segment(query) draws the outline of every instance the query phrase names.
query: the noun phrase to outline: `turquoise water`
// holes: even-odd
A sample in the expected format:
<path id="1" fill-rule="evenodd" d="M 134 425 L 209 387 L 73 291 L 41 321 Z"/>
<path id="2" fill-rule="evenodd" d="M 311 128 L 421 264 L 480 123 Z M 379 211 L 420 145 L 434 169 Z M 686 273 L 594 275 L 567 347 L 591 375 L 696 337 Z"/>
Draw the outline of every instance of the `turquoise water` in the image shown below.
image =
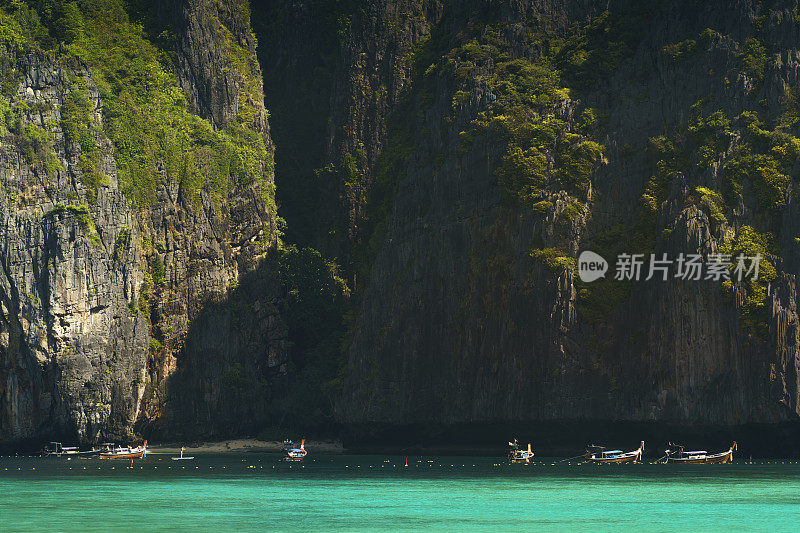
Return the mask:
<path id="1" fill-rule="evenodd" d="M 0 531 L 282 531 L 371 530 L 404 531 L 420 530 L 497 531 L 526 530 L 567 531 L 796 531 L 800 525 L 800 465 L 793 462 L 717 465 L 582 465 L 541 461 L 531 465 L 508 465 L 489 458 L 443 457 L 410 457 L 406 468 L 402 457 L 358 456 L 316 456 L 301 466 L 278 463 L 275 455 L 198 456 L 194 461 L 171 461 L 168 456 L 151 456 L 134 464 L 85 459 L 0 458 Z"/>

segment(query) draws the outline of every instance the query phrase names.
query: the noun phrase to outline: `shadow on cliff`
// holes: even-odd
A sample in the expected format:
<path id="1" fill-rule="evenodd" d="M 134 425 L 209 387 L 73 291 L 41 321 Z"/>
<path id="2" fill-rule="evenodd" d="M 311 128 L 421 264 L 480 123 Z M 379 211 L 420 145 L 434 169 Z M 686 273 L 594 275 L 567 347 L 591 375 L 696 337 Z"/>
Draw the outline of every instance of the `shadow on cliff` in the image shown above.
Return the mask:
<path id="1" fill-rule="evenodd" d="M 149 400 L 135 429 L 145 437 L 164 440 L 219 439 L 254 435 L 279 429 L 328 433 L 331 429 L 331 395 L 341 364 L 341 345 L 344 332 L 343 311 L 348 291 L 332 264 L 314 250 L 289 247 L 274 251 L 253 270 L 242 275 L 235 289 L 220 300 L 206 302 L 190 325 L 183 348 L 178 355 L 173 372 L 147 393 Z"/>

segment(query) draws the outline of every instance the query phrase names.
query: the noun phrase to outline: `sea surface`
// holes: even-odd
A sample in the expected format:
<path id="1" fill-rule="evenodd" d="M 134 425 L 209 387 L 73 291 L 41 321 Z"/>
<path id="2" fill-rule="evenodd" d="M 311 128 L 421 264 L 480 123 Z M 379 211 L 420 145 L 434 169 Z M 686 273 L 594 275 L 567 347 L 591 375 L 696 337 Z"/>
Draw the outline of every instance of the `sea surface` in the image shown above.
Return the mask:
<path id="1" fill-rule="evenodd" d="M 131 462 L 90 459 L 52 459 L 24 457 L 0 457 L 0 531 L 228 531 L 237 533 L 251 531 L 623 531 L 798 531 L 800 527 L 800 464 L 793 461 L 740 462 L 724 465 L 670 465 L 660 464 L 592 465 L 541 459 L 530 465 L 511 465 L 492 457 L 407 457 L 387 456 L 310 456 L 302 465 L 281 463 L 278 455 L 198 455 L 194 460 L 172 461 L 170 455 L 150 455 L 145 459 Z"/>

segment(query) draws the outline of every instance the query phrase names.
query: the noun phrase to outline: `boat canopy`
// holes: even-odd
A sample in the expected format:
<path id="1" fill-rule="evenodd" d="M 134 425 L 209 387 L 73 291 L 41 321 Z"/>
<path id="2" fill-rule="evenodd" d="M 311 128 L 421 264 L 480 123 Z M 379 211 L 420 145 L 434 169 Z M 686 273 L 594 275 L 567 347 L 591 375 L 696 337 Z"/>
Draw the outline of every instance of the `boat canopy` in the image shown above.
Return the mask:
<path id="1" fill-rule="evenodd" d="M 607 451 L 602 451 L 603 455 L 610 455 L 623 453 L 623 451 L 621 450 L 609 450 Z"/>
<path id="2" fill-rule="evenodd" d="M 703 455 L 709 453 L 706 451 L 688 451 L 690 452 L 685 452 L 686 455 Z"/>

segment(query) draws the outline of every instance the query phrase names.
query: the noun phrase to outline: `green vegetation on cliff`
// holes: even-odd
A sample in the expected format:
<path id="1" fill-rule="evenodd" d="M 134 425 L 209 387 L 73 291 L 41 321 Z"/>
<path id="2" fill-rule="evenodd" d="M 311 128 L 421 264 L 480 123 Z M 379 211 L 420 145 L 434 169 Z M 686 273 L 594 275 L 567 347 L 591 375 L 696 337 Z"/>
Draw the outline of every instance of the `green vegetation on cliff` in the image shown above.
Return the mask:
<path id="1" fill-rule="evenodd" d="M 270 192 L 264 177 L 271 167 L 271 156 L 258 133 L 249 128 L 246 116 L 241 116 L 224 130 L 216 132 L 208 122 L 188 112 L 186 100 L 167 64 L 168 58 L 148 40 L 142 28 L 130 21 L 118 2 L 108 1 L 86 11 L 81 33 L 67 49 L 89 65 L 105 103 L 104 126 L 114 144 L 121 184 L 126 192 L 142 207 L 150 206 L 155 200 L 159 175 L 158 164 L 163 162 L 163 171 L 170 180 L 179 181 L 189 197 L 199 200 L 199 190 L 206 186 L 218 202 L 223 202 L 235 186 L 260 181 L 266 200 Z"/>
<path id="2" fill-rule="evenodd" d="M 90 240 L 94 246 L 100 246 L 101 242 L 96 226 L 89 210 L 85 204 L 77 205 L 66 205 L 59 203 L 45 215 L 64 213 L 68 213 L 72 215 L 78 223 L 86 236 Z"/>
<path id="3" fill-rule="evenodd" d="M 274 206 L 273 191 L 266 178 L 272 168 L 272 155 L 265 145 L 263 137 L 251 127 L 253 119 L 252 107 L 244 99 L 240 115 L 223 130 L 216 130 L 206 121 L 188 112 L 186 99 L 171 71 L 168 55 L 150 40 L 141 25 L 129 20 L 127 3 L 120 0 L 83 0 L 75 2 L 60 0 L 7 0 L 1 4 L 0 39 L 17 46 L 31 46 L 45 49 L 62 48 L 66 54 L 78 57 L 87 64 L 103 100 L 103 129 L 113 143 L 121 187 L 139 207 L 150 207 L 156 200 L 156 189 L 162 173 L 170 180 L 179 181 L 188 197 L 198 201 L 201 188 L 207 188 L 218 203 L 223 203 L 236 186 L 259 182 L 266 203 Z M 92 192 L 105 181 L 100 166 L 100 155 L 94 141 L 93 107 L 87 98 L 85 81 L 79 79 L 62 109 L 62 125 L 67 141 L 79 149 L 83 183 Z M 31 164 L 42 159 L 49 173 L 54 165 L 38 153 L 49 142 L 46 133 L 29 128 L 25 136 L 31 139 Z M 241 71 L 247 90 L 253 90 L 249 65 L 241 56 L 241 47 L 232 42 L 229 48 L 231 67 Z M 140 1 L 144 10 L 149 3 Z"/>
<path id="4" fill-rule="evenodd" d="M 760 256 L 759 270 L 757 280 L 749 277 L 742 280 L 744 295 L 744 300 L 739 310 L 740 326 L 744 329 L 762 340 L 767 338 L 768 330 L 767 285 L 778 276 L 775 268 L 770 260 L 771 252 L 775 251 L 772 235 L 760 233 L 751 226 L 742 226 L 734 238 L 721 248 L 721 253 L 730 254 L 734 263 L 731 268 L 733 278 L 738 277 L 734 271 L 737 263 L 736 258 L 741 256 L 750 258 Z M 727 281 L 722 288 L 727 292 L 732 291 L 733 281 Z"/>
<path id="5" fill-rule="evenodd" d="M 488 110 L 479 112 L 467 131 L 460 133 L 462 150 L 467 149 L 477 135 L 489 133 L 507 140 L 508 148 L 496 173 L 499 183 L 510 199 L 531 206 L 545 200 L 549 194 L 562 189 L 584 201 L 590 178 L 602 161 L 604 146 L 579 133 L 570 131 L 569 124 L 556 116 L 554 105 L 567 99 L 571 92 L 565 85 L 567 76 L 561 68 L 583 69 L 575 57 L 586 44 L 585 40 L 566 41 L 560 45 L 552 44 L 550 53 L 536 60 L 512 56 L 511 45 L 504 37 L 501 27 L 488 26 L 479 37 L 448 53 L 449 65 L 454 68 L 456 80 L 476 77 L 489 59 L 495 64 L 488 88 L 498 97 Z M 584 110 L 584 133 L 596 131 L 598 120 L 596 110 Z M 463 96 L 453 100 L 453 108 L 469 100 Z M 455 94 L 469 94 L 460 89 Z"/>
<path id="6" fill-rule="evenodd" d="M 684 195 L 684 203 L 699 206 L 714 224 L 726 224 L 739 218 L 734 210 L 748 204 L 755 211 L 760 229 L 749 225 L 740 226 L 731 242 L 724 242 L 720 252 L 730 254 L 735 258 L 740 254 L 750 257 L 760 253 L 762 270 L 758 279 L 741 281 L 744 300 L 739 310 L 741 327 L 762 339 L 767 335 L 766 286 L 777 277 L 770 257 L 777 253 L 770 231 L 779 222 L 777 217 L 787 206 L 789 189 L 796 176 L 794 169 L 800 155 L 800 141 L 781 126 L 770 129 L 752 112 L 745 112 L 732 121 L 720 110 L 706 113 L 698 102 L 689 111 L 689 121 L 684 128 L 677 128 L 669 134 L 651 138 L 648 149 L 653 171 L 641 198 L 641 213 L 637 223 L 627 231 L 619 233 L 610 241 L 626 243 L 626 252 L 651 253 L 656 243 L 656 219 L 670 192 Z M 602 313 L 596 313 L 591 309 L 601 307 L 610 312 L 610 302 L 621 303 L 625 298 L 609 298 L 604 286 L 610 282 L 601 281 L 579 290 L 578 308 L 589 320 L 602 318 Z M 672 189 L 675 178 L 682 174 L 685 185 L 698 179 L 713 164 L 720 165 L 720 177 L 709 186 L 688 187 L 682 191 Z M 726 282 L 723 289 L 731 295 L 735 282 Z M 593 243 L 590 249 L 597 250 L 603 248 Z M 614 249 L 606 252 L 615 257 Z M 746 194 L 745 185 L 753 192 Z M 619 296 L 627 293 L 619 290 Z"/>
<path id="7" fill-rule="evenodd" d="M 542 263 L 555 273 L 559 273 L 564 269 L 571 269 L 575 268 L 576 263 L 575 259 L 562 250 L 555 248 L 547 248 L 543 249 L 534 249 L 531 253 L 532 258 Z"/>
<path id="8" fill-rule="evenodd" d="M 726 195 L 730 204 L 734 205 L 737 197 L 741 195 L 744 182 L 748 179 L 757 195 L 758 207 L 768 212 L 776 212 L 786 206 L 788 188 L 793 179 L 792 174 L 795 163 L 800 153 L 800 140 L 792 135 L 777 128 L 772 130 L 766 129 L 755 113 L 745 112 L 737 119 L 743 136 L 725 166 L 727 185 Z"/>

